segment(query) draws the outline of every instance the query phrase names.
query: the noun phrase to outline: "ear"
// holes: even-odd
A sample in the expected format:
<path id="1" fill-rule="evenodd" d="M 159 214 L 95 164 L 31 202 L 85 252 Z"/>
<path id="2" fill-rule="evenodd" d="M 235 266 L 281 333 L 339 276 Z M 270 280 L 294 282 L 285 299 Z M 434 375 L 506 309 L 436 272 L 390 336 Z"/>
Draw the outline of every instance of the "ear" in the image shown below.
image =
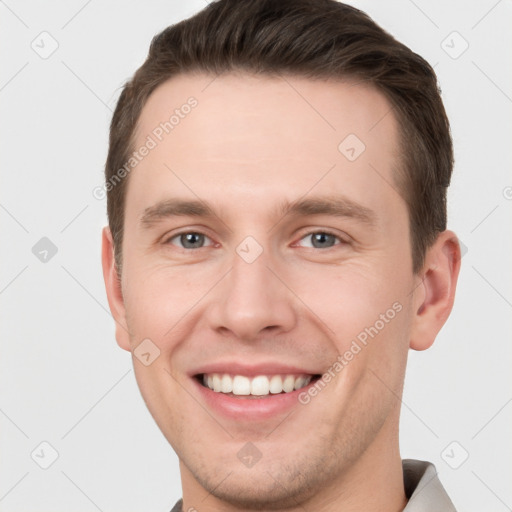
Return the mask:
<path id="1" fill-rule="evenodd" d="M 103 274 L 109 306 L 113 317 L 116 323 L 116 339 L 119 346 L 127 351 L 131 351 L 129 332 L 126 321 L 126 315 L 124 301 L 122 293 L 121 283 L 115 262 L 113 238 L 110 230 L 107 225 L 102 231 L 102 260 Z"/>
<path id="2" fill-rule="evenodd" d="M 416 313 L 413 320 L 410 347 L 415 350 L 424 350 L 430 347 L 450 314 L 453 306 L 457 281 L 459 275 L 461 255 L 460 247 L 457 237 L 452 231 L 447 230 L 439 234 L 436 241 L 427 252 L 423 269 L 419 274 L 420 283 L 414 290 L 413 302 Z"/>

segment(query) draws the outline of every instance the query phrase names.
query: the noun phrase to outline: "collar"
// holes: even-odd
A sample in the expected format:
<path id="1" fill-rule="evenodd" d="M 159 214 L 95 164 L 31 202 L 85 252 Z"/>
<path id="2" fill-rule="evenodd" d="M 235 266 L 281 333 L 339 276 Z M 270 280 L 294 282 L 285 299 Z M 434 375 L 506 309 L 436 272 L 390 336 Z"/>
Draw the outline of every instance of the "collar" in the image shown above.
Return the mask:
<path id="1" fill-rule="evenodd" d="M 454 505 L 448 496 L 439 479 L 435 466 L 431 462 L 411 459 L 402 459 L 405 492 L 408 502 L 403 512 L 429 512 L 433 510 L 440 512 L 456 512 Z"/>

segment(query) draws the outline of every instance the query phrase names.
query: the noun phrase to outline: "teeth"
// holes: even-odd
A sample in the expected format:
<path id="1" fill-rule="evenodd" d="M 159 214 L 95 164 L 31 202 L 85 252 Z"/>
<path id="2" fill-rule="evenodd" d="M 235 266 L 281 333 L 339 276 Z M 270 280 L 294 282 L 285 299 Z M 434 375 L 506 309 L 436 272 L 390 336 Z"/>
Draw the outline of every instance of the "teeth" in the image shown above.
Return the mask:
<path id="1" fill-rule="evenodd" d="M 294 376 L 290 375 L 287 375 L 283 382 L 283 391 L 286 392 L 290 392 L 294 390 L 295 380 Z"/>
<path id="2" fill-rule="evenodd" d="M 265 376 L 257 376 L 252 380 L 251 385 L 251 394 L 260 396 L 261 395 L 269 395 L 269 379 Z"/>
<path id="3" fill-rule="evenodd" d="M 294 389 L 297 390 L 303 387 L 305 387 L 304 386 L 306 382 L 306 378 L 304 377 L 300 377 L 296 379 L 294 385 Z"/>
<path id="4" fill-rule="evenodd" d="M 281 393 L 283 390 L 283 384 L 282 379 L 279 375 L 275 375 L 270 379 L 269 388 L 270 393 L 275 394 Z"/>
<path id="5" fill-rule="evenodd" d="M 221 379 L 218 374 L 214 374 L 213 377 L 213 390 L 216 392 L 220 392 L 221 390 Z"/>
<path id="6" fill-rule="evenodd" d="M 239 375 L 232 376 L 228 374 L 215 374 L 203 374 L 203 384 L 210 389 L 216 392 L 229 393 L 236 395 L 246 395 L 263 396 L 271 394 L 288 393 L 305 387 L 312 379 L 312 375 L 302 375 L 298 376 L 290 375 L 275 375 L 271 376 L 261 375 L 251 378 Z"/>
<path id="7" fill-rule="evenodd" d="M 250 379 L 244 376 L 240 376 L 236 375 L 233 380 L 232 390 L 233 394 L 238 395 L 251 395 L 251 383 Z"/>
<path id="8" fill-rule="evenodd" d="M 221 380 L 221 392 L 225 393 L 229 393 L 233 391 L 233 382 L 230 376 L 228 375 L 223 375 L 222 379 Z"/>

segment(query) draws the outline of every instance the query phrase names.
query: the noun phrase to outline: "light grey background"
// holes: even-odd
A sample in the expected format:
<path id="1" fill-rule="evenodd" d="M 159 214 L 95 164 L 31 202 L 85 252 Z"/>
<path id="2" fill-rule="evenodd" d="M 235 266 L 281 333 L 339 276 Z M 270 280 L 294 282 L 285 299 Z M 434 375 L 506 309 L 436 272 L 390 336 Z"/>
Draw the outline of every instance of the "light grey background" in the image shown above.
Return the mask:
<path id="1" fill-rule="evenodd" d="M 43 2 L 0 0 L 0 100 L 2 175 L 0 202 L 2 245 L 0 272 L 1 329 L 0 382 L 0 512 L 54 511 L 168 511 L 181 494 L 177 459 L 147 411 L 137 388 L 129 354 L 117 347 L 106 298 L 100 263 L 100 230 L 106 223 L 106 201 L 93 198 L 92 190 L 102 183 L 110 118 L 122 85 L 144 60 L 152 36 L 165 27 L 190 15 L 206 5 L 203 0 L 187 2 L 156 0 L 149 2 L 83 0 Z M 434 461 L 441 479 L 460 511 L 512 511 L 512 435 L 512 390 L 510 385 L 512 282 L 511 276 L 512 146 L 512 2 L 508 0 L 457 1 L 397 0 L 349 2 L 367 12 L 381 25 L 436 67 L 452 128 L 457 162 L 449 195 L 449 224 L 466 246 L 454 311 L 431 350 L 410 354 L 401 424 L 401 456 Z M 31 249 L 46 236 L 59 251 L 42 263 Z M 59 456 L 47 470 L 39 466 L 51 463 L 54 449 Z"/>

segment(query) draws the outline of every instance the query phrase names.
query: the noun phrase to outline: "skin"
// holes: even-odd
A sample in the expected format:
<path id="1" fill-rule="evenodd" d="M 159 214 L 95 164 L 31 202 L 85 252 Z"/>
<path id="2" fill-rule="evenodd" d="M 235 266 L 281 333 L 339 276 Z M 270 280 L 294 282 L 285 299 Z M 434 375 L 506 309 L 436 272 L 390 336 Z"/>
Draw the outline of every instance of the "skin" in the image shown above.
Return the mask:
<path id="1" fill-rule="evenodd" d="M 179 457 L 185 511 L 193 507 L 199 512 L 252 510 L 401 511 L 406 503 L 398 441 L 400 403 L 408 350 L 428 349 L 451 311 L 460 263 L 460 249 L 454 232 L 444 231 L 427 253 L 423 270 L 413 274 L 407 207 L 394 184 L 398 126 L 383 95 L 371 87 L 349 81 L 324 81 L 293 77 L 258 77 L 233 72 L 216 78 L 204 74 L 178 75 L 155 89 L 141 113 L 135 146 L 140 147 L 154 128 L 193 95 L 199 103 L 131 172 L 127 190 L 121 280 L 116 277 L 111 233 L 104 227 L 102 262 L 109 304 L 116 323 L 116 340 L 123 349 L 132 351 L 147 337 L 160 349 L 160 355 L 147 367 L 134 357 L 135 376 L 148 409 Z M 327 371 L 364 328 L 371 326 L 397 301 L 403 308 L 306 406 L 299 403 L 289 412 L 251 423 L 225 417 L 208 407 L 199 395 L 188 373 L 202 364 L 229 359 L 244 362 L 283 362 L 319 373 Z M 327 195 L 342 196 L 374 212 L 373 225 L 354 218 L 322 214 L 292 218 L 275 213 L 281 202 Z M 185 216 L 165 218 L 144 229 L 140 220 L 146 209 L 165 198 L 199 199 L 211 203 L 217 216 L 210 218 Z M 337 149 L 341 141 L 351 132 L 363 141 L 367 149 L 352 163 Z M 252 236 L 264 251 L 253 263 L 247 263 L 235 250 L 247 236 Z M 249 441 L 261 452 L 261 459 L 250 468 L 242 464 L 236 453 Z M 175 234 L 185 232 L 203 233 L 193 249 Z M 314 233 L 326 231 L 335 234 L 316 246 Z"/>

